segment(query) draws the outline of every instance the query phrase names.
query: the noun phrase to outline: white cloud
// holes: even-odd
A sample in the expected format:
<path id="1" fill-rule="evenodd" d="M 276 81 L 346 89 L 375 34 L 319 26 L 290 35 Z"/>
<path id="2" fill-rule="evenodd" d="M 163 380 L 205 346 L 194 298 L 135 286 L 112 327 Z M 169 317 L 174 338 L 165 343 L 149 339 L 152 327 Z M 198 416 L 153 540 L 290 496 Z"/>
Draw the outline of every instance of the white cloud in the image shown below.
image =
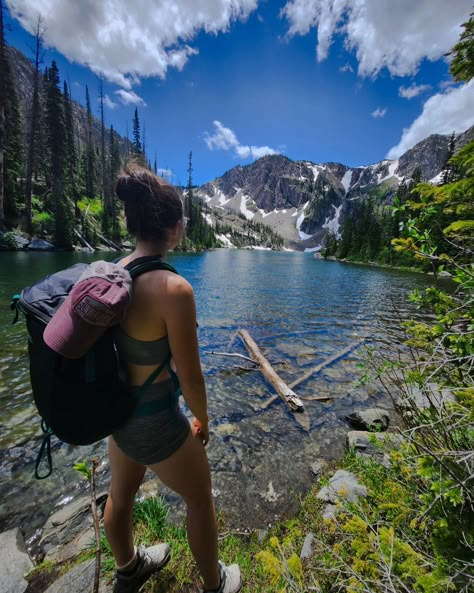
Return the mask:
<path id="1" fill-rule="evenodd" d="M 462 86 L 449 89 L 445 92 L 436 94 L 429 98 L 424 105 L 422 113 L 412 124 L 409 128 L 404 129 L 400 142 L 388 152 L 387 158 L 395 159 L 419 142 L 431 134 L 450 134 L 454 131 L 461 133 L 474 124 L 474 79 Z"/>
<path id="2" fill-rule="evenodd" d="M 317 44 L 316 49 L 318 62 L 327 58 L 334 34 L 339 34 L 344 37 L 346 50 L 355 52 L 359 64 L 358 71 L 359 75 L 376 77 L 382 68 L 387 67 L 392 75 L 403 76 L 416 73 L 422 59 L 437 60 L 455 44 L 462 30 L 460 26 L 469 16 L 472 4 L 466 0 L 402 0 L 388 2 L 380 0 L 289 0 L 281 11 L 281 16 L 287 19 L 289 25 L 288 36 L 305 35 L 317 27 Z"/>
<path id="3" fill-rule="evenodd" d="M 338 69 L 342 72 L 354 72 L 352 66 L 348 63 Z"/>
<path id="4" fill-rule="evenodd" d="M 374 111 L 371 114 L 373 118 L 382 118 L 386 115 L 387 111 L 387 108 L 383 108 L 383 109 L 379 107 Z"/>
<path id="5" fill-rule="evenodd" d="M 131 105 L 129 104 L 146 106 L 145 101 L 133 91 L 129 90 L 120 89 L 116 91 L 115 90 L 115 94 L 119 96 L 119 98 L 124 105 Z"/>
<path id="6" fill-rule="evenodd" d="M 401 86 L 399 89 L 399 96 L 407 99 L 411 99 L 426 91 L 431 90 L 432 86 L 428 84 L 422 85 L 417 85 L 414 83 L 407 87 Z"/>
<path id="7" fill-rule="evenodd" d="M 157 171 L 158 175 L 166 179 L 171 179 L 173 175 L 173 171 L 171 169 L 167 168 L 158 168 Z"/>
<path id="8" fill-rule="evenodd" d="M 213 123 L 215 129 L 213 134 L 206 133 L 204 139 L 207 145 L 210 150 L 234 150 L 237 156 L 243 159 L 251 158 L 256 159 L 260 158 L 266 155 L 278 154 L 278 151 L 267 146 L 263 146 L 259 147 L 255 146 L 242 145 L 237 138 L 236 134 L 230 129 L 223 126 L 222 123 L 216 120 Z"/>
<path id="9" fill-rule="evenodd" d="M 139 77 L 158 76 L 165 78 L 168 68 L 182 69 L 188 59 L 198 51 L 188 45 L 200 31 L 215 34 L 228 31 L 231 23 L 237 20 L 244 20 L 257 6 L 258 0 L 150 0 L 132 3 L 126 0 L 7 0 L 7 5 L 12 15 L 19 20 L 24 28 L 33 34 L 38 16 L 43 18 L 45 44 L 55 48 L 70 60 L 88 66 L 95 72 L 129 90 Z"/>
<path id="10" fill-rule="evenodd" d="M 104 105 L 108 108 L 112 110 L 116 108 L 118 104 L 113 101 L 110 97 L 110 96 L 106 94 L 104 98 Z"/>

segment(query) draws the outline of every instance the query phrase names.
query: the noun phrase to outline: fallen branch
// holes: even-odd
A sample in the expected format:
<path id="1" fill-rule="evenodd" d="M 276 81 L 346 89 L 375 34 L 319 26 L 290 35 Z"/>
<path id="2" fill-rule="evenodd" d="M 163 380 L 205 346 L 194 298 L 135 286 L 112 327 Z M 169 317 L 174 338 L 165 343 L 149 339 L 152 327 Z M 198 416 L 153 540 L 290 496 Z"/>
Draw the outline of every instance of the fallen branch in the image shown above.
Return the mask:
<path id="1" fill-rule="evenodd" d="M 74 232 L 76 235 L 85 246 L 92 252 L 96 251 L 95 250 L 86 240 L 79 232 L 77 229 L 74 229 Z"/>
<path id="2" fill-rule="evenodd" d="M 269 362 L 262 353 L 253 339 L 246 330 L 239 330 L 238 333 L 242 339 L 247 349 L 251 355 L 258 363 L 262 372 L 267 379 L 275 388 L 278 393 L 293 412 L 297 412 L 294 416 L 297 421 L 305 430 L 309 431 L 309 416 L 305 410 L 302 402 L 292 390 L 281 378 L 275 371 Z"/>
<path id="3" fill-rule="evenodd" d="M 272 405 L 275 401 L 279 399 L 279 395 L 274 395 L 268 399 L 261 405 L 261 409 L 264 410 L 265 410 Z"/>
<path id="4" fill-rule="evenodd" d="M 292 389 L 298 385 L 302 383 L 312 376 L 318 373 L 323 369 L 344 356 L 365 342 L 365 338 L 352 343 L 342 350 L 338 352 L 315 367 L 309 370 L 300 377 L 294 381 L 288 386 Z"/>
<path id="5" fill-rule="evenodd" d="M 319 401 L 323 402 L 330 401 L 334 400 L 335 398 L 331 396 L 314 396 L 316 397 L 308 396 L 299 396 L 300 399 L 307 401 Z"/>
<path id="6" fill-rule="evenodd" d="M 251 358 L 245 356 L 237 353 L 228 353 L 211 351 L 210 354 L 212 355 L 216 355 L 228 357 L 236 357 L 241 358 L 256 365 L 260 364 L 259 363 Z"/>

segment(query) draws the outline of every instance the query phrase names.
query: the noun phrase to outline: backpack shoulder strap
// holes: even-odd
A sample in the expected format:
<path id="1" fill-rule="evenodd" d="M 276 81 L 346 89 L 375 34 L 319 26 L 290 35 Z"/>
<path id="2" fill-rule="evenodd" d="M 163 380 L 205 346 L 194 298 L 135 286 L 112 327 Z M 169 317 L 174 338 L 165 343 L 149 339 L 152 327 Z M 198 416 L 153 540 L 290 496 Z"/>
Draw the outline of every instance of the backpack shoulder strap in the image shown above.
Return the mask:
<path id="1" fill-rule="evenodd" d="M 133 280 L 143 273 L 155 270 L 166 270 L 176 274 L 178 274 L 177 270 L 172 266 L 164 261 L 158 256 L 147 256 L 135 260 L 126 265 L 125 267 L 129 272 Z"/>

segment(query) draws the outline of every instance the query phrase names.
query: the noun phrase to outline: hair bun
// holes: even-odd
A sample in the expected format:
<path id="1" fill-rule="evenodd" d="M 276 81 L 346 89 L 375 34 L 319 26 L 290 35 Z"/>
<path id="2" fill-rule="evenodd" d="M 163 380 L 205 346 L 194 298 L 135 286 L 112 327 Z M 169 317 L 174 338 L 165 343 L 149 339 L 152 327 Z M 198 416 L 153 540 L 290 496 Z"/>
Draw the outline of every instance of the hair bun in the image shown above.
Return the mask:
<path id="1" fill-rule="evenodd" d="M 115 190 L 119 200 L 125 203 L 132 203 L 138 201 L 142 201 L 144 197 L 147 197 L 150 192 L 149 173 L 146 169 L 133 161 L 130 161 L 120 172 L 117 178 Z"/>

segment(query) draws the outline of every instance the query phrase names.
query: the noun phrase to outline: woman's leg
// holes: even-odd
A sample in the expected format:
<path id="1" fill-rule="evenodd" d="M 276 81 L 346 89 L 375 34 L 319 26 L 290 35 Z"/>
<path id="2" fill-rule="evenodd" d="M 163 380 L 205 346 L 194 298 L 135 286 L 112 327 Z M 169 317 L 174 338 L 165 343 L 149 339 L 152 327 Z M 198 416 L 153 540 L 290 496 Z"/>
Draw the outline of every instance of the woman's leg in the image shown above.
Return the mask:
<path id="1" fill-rule="evenodd" d="M 144 477 L 146 467 L 128 458 L 119 448 L 112 437 L 109 437 L 109 455 L 111 471 L 111 484 L 104 514 L 104 525 L 107 538 L 112 550 L 117 566 L 125 566 L 133 559 L 135 552 L 133 542 L 132 523 L 134 502 L 136 493 Z"/>
<path id="2" fill-rule="evenodd" d="M 203 579 L 205 588 L 212 589 L 219 587 L 220 581 L 218 566 L 217 535 L 217 528 L 211 488 L 211 477 L 206 452 L 202 443 L 192 430 L 183 445 L 175 453 L 165 460 L 150 467 L 164 484 L 183 497 L 187 506 L 187 530 L 189 544 L 199 570 Z"/>

